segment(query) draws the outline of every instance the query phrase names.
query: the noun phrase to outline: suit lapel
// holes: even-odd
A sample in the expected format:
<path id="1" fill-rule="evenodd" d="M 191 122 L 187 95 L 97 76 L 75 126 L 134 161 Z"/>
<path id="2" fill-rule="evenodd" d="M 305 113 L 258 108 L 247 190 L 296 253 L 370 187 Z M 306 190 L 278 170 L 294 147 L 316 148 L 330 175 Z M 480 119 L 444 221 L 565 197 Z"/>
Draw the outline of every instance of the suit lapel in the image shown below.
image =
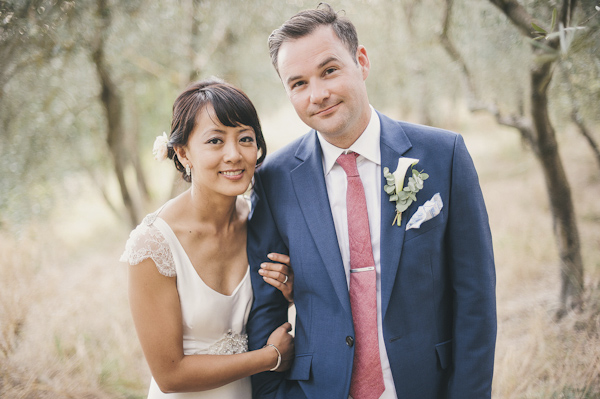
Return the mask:
<path id="1" fill-rule="evenodd" d="M 383 189 L 385 179 L 382 176 L 381 199 L 381 235 L 380 239 L 381 263 L 381 285 L 382 315 L 385 316 L 395 281 L 403 246 L 407 216 L 403 215 L 401 227 L 391 223 L 395 215 L 395 202 L 389 202 L 389 196 Z M 381 124 L 381 169 L 383 175 L 383 168 L 388 167 L 392 173 L 396 168 L 400 157 L 411 148 L 411 143 L 399 124 L 379 113 Z"/>
<path id="2" fill-rule="evenodd" d="M 313 239 L 333 284 L 336 293 L 344 309 L 350 313 L 348 288 L 345 273 L 327 193 L 322 163 L 322 151 L 316 134 L 313 130 L 301 143 L 296 152 L 296 156 L 301 162 L 296 168 L 291 171 L 291 178 L 300 207 Z"/>

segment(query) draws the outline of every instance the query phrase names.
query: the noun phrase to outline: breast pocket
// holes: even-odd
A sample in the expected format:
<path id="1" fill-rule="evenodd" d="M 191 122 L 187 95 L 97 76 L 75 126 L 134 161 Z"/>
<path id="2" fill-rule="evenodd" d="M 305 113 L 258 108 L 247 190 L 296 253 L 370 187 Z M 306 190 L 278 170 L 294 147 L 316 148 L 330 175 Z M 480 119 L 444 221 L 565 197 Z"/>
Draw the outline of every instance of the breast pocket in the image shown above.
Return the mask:
<path id="1" fill-rule="evenodd" d="M 426 233 L 444 224 L 446 219 L 445 213 L 443 208 L 438 215 L 429 220 L 425 222 L 418 228 L 410 229 L 406 231 L 405 238 L 405 243 Z"/>

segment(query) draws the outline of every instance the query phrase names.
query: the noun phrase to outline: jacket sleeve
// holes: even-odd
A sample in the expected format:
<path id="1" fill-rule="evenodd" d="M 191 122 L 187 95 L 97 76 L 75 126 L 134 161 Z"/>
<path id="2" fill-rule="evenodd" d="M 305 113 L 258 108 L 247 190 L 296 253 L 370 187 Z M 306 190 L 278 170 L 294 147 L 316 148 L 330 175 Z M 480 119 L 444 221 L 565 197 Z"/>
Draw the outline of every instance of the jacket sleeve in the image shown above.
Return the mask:
<path id="1" fill-rule="evenodd" d="M 249 219 L 247 249 L 254 299 L 247 326 L 247 331 L 249 342 L 249 350 L 255 350 L 263 347 L 272 331 L 287 321 L 288 303 L 280 291 L 265 282 L 258 273 L 261 262 L 268 262 L 267 254 L 273 252 L 288 254 L 288 249 L 279 234 L 265 193 L 260 174 L 256 173 L 255 178 L 254 191 L 252 197 L 252 211 Z M 285 387 L 284 373 L 276 372 L 265 372 L 252 376 L 253 398 L 267 398 L 284 397 L 282 393 Z M 282 392 L 277 394 L 277 390 Z"/>
<path id="2" fill-rule="evenodd" d="M 490 398 L 493 370 L 497 323 L 496 318 L 495 279 L 495 270 L 490 227 L 482 193 L 473 163 L 461 136 L 456 137 L 452 167 L 448 228 L 446 236 L 448 252 L 447 253 L 454 294 L 453 309 L 454 318 L 453 323 L 453 370 L 449 384 L 449 398 L 455 399 L 466 398 Z"/>

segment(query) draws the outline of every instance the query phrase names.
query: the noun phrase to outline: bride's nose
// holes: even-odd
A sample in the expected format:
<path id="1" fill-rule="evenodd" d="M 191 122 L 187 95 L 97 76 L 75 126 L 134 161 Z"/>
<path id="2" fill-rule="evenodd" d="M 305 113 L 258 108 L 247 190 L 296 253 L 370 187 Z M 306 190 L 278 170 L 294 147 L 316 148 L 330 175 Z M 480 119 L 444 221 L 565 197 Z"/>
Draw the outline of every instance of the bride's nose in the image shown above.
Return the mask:
<path id="1" fill-rule="evenodd" d="M 225 146 L 224 147 L 224 161 L 227 162 L 234 163 L 239 161 L 242 157 L 240 149 L 238 144 L 237 141 L 232 140 L 232 141 L 227 142 Z"/>

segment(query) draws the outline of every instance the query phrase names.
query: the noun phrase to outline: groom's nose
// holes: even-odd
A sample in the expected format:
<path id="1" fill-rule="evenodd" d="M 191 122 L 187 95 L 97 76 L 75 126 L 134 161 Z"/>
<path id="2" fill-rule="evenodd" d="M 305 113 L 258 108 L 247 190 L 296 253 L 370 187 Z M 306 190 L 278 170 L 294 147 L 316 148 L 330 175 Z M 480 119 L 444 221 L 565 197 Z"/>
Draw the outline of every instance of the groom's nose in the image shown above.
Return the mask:
<path id="1" fill-rule="evenodd" d="M 324 100 L 328 98 L 330 94 L 328 89 L 327 84 L 319 79 L 315 79 L 310 86 L 310 99 L 311 103 L 316 104 L 321 104 Z"/>

